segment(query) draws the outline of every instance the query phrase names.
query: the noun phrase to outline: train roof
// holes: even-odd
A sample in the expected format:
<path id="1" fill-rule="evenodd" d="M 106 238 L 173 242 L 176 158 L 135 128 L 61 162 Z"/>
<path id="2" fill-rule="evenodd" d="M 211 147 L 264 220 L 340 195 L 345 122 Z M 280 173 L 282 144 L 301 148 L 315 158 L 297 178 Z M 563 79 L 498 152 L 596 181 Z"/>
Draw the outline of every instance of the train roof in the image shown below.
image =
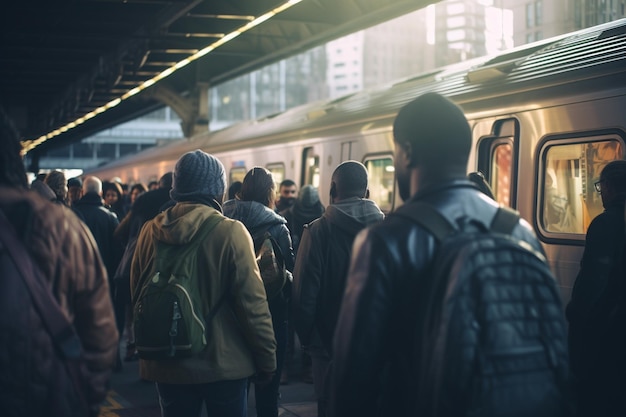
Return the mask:
<path id="1" fill-rule="evenodd" d="M 331 128 L 337 133 L 354 131 L 354 125 L 367 123 L 370 128 L 389 126 L 398 110 L 405 104 L 421 94 L 433 91 L 449 97 L 468 111 L 477 108 L 477 103 L 500 102 L 512 103 L 541 95 L 572 93 L 572 82 L 576 87 L 576 92 L 581 94 L 608 88 L 624 88 L 626 77 L 626 18 L 616 21 L 514 48 L 497 54 L 466 61 L 400 80 L 394 83 L 351 94 L 332 100 L 315 102 L 290 109 L 278 114 L 240 123 L 181 142 L 167 145 L 167 149 L 154 148 L 105 166 L 104 168 L 122 166 L 131 162 L 148 160 L 160 152 L 181 154 L 189 150 L 200 148 L 216 152 L 231 148 L 267 143 L 280 143 L 314 137 Z"/>

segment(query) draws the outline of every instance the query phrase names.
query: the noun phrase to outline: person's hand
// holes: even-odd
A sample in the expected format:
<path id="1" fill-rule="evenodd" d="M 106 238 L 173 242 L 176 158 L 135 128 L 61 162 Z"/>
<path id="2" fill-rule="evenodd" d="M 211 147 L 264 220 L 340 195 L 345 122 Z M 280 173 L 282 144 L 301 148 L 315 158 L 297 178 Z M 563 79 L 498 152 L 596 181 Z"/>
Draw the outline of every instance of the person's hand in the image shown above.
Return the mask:
<path id="1" fill-rule="evenodd" d="M 270 383 L 275 373 L 273 372 L 259 372 L 252 377 L 252 382 L 258 387 L 264 387 Z"/>

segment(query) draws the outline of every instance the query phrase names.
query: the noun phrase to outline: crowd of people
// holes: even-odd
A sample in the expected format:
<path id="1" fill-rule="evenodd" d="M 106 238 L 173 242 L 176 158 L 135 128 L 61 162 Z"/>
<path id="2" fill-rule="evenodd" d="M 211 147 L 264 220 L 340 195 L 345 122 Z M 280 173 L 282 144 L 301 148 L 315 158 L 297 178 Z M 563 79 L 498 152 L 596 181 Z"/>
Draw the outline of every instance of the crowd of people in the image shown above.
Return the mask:
<path id="1" fill-rule="evenodd" d="M 66 179 L 61 171 L 53 171 L 28 182 L 20 154 L 19 135 L 3 112 L 1 129 L 0 212 L 10 220 L 62 309 L 78 333 L 86 362 L 85 377 L 94 388 L 88 397 L 90 413 L 95 416 L 108 387 L 110 372 L 123 367 L 123 361 L 140 360 L 140 378 L 155 382 L 163 416 L 200 416 L 203 406 L 209 416 L 246 416 L 248 391 L 254 392 L 257 417 L 277 417 L 281 384 L 289 383 L 289 363 L 298 345 L 302 348 L 303 378 L 312 380 L 320 417 L 416 415 L 418 407 L 426 407 L 433 417 L 453 408 L 460 415 L 495 415 L 485 403 L 476 404 L 475 390 L 483 381 L 471 380 L 457 393 L 442 373 L 432 381 L 438 395 L 424 400 L 424 376 L 428 374 L 420 353 L 442 341 L 420 338 L 415 329 L 426 329 L 448 313 L 430 315 L 423 305 L 440 305 L 443 301 L 425 297 L 434 285 L 438 236 L 409 218 L 384 212 L 369 198 L 368 171 L 361 162 L 349 160 L 336 166 L 331 178 L 329 206 L 322 205 L 316 188 L 308 184 L 299 189 L 292 179 L 276 183 L 271 172 L 261 166 L 250 169 L 243 180 L 228 187 L 224 166 L 215 156 L 199 150 L 182 154 L 173 171 L 150 184 L 123 184 L 118 178 L 108 181 L 92 176 Z M 626 291 L 624 203 L 626 196 L 626 161 L 618 159 L 605 167 L 596 186 L 606 210 L 590 224 L 580 271 L 562 324 L 557 320 L 542 334 L 566 352 L 555 359 L 546 353 L 547 366 L 507 392 L 508 415 L 517 416 L 516 409 L 532 410 L 532 416 L 626 416 L 625 349 Z M 465 174 L 471 147 L 471 130 L 461 109 L 442 95 L 429 93 L 416 98 L 399 111 L 393 126 L 395 175 L 404 210 L 429 204 L 458 232 L 488 230 L 501 210 L 481 173 Z M 197 268 L 206 279 L 195 289 L 211 318 L 207 325 L 208 342 L 201 352 L 180 360 L 139 359 L 133 324 L 134 301 L 155 272 L 159 261 L 158 245 L 189 246 L 208 221 L 216 224 L 197 246 Z M 36 361 L 26 350 L 15 360 L 4 347 L 0 355 L 0 408 L 11 416 L 42 416 L 54 401 L 49 397 L 54 380 L 42 366 L 37 374 L 29 375 L 18 361 Z M 523 288 L 502 287 L 510 297 L 488 315 L 508 327 L 485 342 L 486 349 L 500 347 L 502 356 L 519 354 L 514 342 L 533 332 L 532 311 L 518 306 L 528 298 Z M 278 244 L 289 278 L 278 293 L 268 297 L 257 262 L 255 241 L 267 232 Z M 545 263 L 543 248 L 528 222 L 516 217 L 510 227 L 512 237 Z M 539 398 L 528 394 L 538 385 L 554 387 Z M 447 335 L 464 347 L 468 337 L 463 331 Z M 454 399 L 454 407 L 436 403 L 439 398 Z M 541 294 L 556 292 L 556 282 L 551 282 Z M 4 346 L 12 340 L 3 334 Z M 0 320 L 4 334 L 7 320 Z"/>

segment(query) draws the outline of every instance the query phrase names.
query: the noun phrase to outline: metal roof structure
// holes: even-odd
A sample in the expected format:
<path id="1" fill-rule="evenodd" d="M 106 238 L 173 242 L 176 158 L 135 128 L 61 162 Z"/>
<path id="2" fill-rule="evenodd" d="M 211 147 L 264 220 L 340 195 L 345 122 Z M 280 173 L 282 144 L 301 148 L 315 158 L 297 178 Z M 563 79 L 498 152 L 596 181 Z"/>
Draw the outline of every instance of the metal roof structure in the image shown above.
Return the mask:
<path id="1" fill-rule="evenodd" d="M 15 121 L 23 138 L 25 150 L 45 151 L 81 140 L 102 130 L 133 119 L 164 105 L 163 95 L 150 94 L 154 84 L 160 85 L 170 101 L 183 100 L 199 86 L 215 85 L 331 40 L 418 9 L 436 1 L 430 0 L 66 0 L 59 2 L 37 0 L 26 2 L 14 2 L 0 19 L 0 103 Z"/>

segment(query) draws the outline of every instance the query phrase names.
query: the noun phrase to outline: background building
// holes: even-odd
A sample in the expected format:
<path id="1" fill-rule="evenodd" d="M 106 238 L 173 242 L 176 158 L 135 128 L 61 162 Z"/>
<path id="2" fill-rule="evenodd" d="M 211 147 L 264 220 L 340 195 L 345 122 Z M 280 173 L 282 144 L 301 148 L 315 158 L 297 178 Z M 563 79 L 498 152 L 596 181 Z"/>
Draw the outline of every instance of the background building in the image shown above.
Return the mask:
<path id="1" fill-rule="evenodd" d="M 539 0 L 498 0 L 502 7 L 512 10 L 514 18 L 514 42 L 516 46 L 548 38 L 626 17 L 626 0 L 553 0 L 549 1 Z"/>

